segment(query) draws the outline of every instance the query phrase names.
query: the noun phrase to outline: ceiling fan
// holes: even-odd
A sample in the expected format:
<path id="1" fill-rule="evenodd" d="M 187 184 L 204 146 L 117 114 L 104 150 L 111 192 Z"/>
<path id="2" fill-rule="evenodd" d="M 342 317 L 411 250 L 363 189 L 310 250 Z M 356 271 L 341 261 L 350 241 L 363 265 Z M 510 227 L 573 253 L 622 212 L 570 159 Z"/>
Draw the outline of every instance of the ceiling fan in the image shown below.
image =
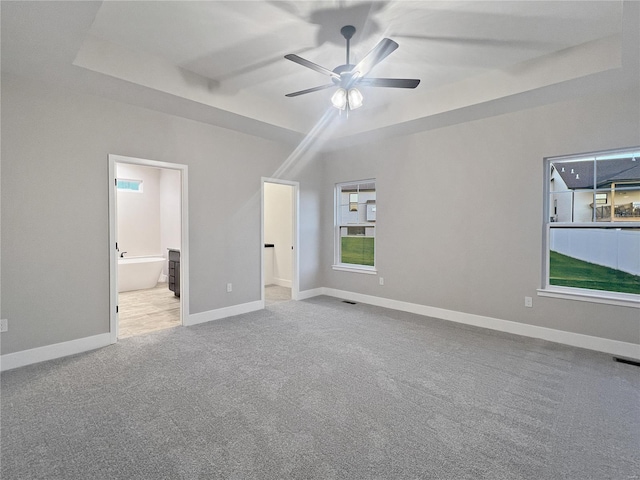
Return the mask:
<path id="1" fill-rule="evenodd" d="M 372 69 L 376 65 L 398 48 L 399 44 L 388 38 L 382 39 L 361 61 L 354 65 L 350 63 L 350 41 L 356 31 L 355 27 L 351 25 L 345 25 L 340 31 L 346 41 L 346 63 L 330 70 L 294 54 L 285 55 L 286 59 L 294 62 L 330 77 L 333 83 L 319 86 L 291 93 L 284 95 L 288 97 L 293 97 L 334 87 L 338 87 L 331 100 L 333 105 L 340 110 L 352 110 L 362 106 L 363 96 L 356 87 L 360 86 L 415 89 L 421 81 L 417 79 L 375 78 L 366 76 Z"/>

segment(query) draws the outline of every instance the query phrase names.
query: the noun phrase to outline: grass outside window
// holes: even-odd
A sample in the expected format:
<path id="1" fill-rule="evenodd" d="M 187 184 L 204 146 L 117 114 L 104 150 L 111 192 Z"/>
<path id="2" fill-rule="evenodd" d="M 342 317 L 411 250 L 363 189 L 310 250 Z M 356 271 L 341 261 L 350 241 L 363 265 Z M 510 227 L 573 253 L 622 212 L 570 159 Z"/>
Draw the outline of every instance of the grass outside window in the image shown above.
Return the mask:
<path id="1" fill-rule="evenodd" d="M 346 236 L 341 238 L 341 263 L 370 266 L 374 266 L 374 237 L 350 237 Z"/>
<path id="2" fill-rule="evenodd" d="M 549 280 L 550 285 L 589 289 L 623 293 L 640 294 L 640 276 L 635 275 L 611 268 L 587 262 L 552 251 L 550 251 Z"/>

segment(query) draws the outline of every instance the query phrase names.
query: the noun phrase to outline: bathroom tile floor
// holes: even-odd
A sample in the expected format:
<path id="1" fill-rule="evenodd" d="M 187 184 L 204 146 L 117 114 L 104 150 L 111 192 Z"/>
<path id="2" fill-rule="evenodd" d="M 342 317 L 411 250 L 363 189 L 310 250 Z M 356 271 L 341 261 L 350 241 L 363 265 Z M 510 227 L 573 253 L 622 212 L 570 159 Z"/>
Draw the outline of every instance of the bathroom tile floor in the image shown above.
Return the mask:
<path id="1" fill-rule="evenodd" d="M 273 304 L 291 300 L 291 288 L 284 287 L 276 285 L 266 285 L 265 288 L 265 305 L 268 306 Z"/>
<path id="2" fill-rule="evenodd" d="M 134 336 L 181 325 L 180 318 L 180 300 L 168 288 L 166 283 L 160 283 L 152 289 L 140 290 L 119 293 L 119 314 L 118 337 L 123 338 Z M 266 305 L 270 305 L 291 300 L 291 289 L 275 285 L 265 286 L 265 295 Z"/>
<path id="3" fill-rule="evenodd" d="M 180 299 L 169 290 L 166 283 L 158 283 L 155 288 L 144 290 L 139 290 L 119 293 L 119 314 L 118 337 L 123 338 L 147 333 L 158 330 L 180 326 Z"/>

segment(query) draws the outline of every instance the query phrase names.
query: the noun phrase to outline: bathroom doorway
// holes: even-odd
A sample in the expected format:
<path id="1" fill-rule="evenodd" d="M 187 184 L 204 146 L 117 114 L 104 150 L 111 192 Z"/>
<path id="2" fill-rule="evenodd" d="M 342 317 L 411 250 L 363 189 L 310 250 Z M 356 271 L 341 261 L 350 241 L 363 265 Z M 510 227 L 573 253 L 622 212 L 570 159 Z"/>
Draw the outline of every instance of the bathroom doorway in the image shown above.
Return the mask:
<path id="1" fill-rule="evenodd" d="M 262 266 L 262 301 L 267 306 L 297 298 L 299 290 L 298 277 L 298 191 L 298 183 L 275 179 L 263 178 L 262 187 L 262 241 L 263 245 Z"/>
<path id="2" fill-rule="evenodd" d="M 182 325 L 188 313 L 187 166 L 183 165 L 109 154 L 109 175 L 110 179 L 109 200 L 110 270 L 110 323 L 111 340 L 114 344 L 118 339 Z"/>

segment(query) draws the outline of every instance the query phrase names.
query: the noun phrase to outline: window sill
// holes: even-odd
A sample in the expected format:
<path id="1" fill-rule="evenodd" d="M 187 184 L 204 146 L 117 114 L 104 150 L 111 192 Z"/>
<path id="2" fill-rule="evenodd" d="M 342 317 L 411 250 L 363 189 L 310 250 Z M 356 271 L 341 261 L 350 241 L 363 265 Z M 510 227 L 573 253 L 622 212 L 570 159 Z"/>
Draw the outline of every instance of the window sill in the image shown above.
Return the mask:
<path id="1" fill-rule="evenodd" d="M 640 300 L 640 296 L 634 295 L 617 294 L 609 292 L 602 292 L 591 290 L 577 291 L 573 289 L 567 289 L 550 287 L 552 288 L 537 289 L 537 296 L 548 297 L 587 302 L 621 306 L 633 308 L 640 308 Z M 639 297 L 638 299 L 630 297 Z"/>
<path id="2" fill-rule="evenodd" d="M 350 272 L 354 273 L 369 274 L 377 274 L 377 270 L 373 267 L 361 266 L 355 266 L 343 264 L 339 264 L 335 265 L 331 265 L 333 270 Z"/>

